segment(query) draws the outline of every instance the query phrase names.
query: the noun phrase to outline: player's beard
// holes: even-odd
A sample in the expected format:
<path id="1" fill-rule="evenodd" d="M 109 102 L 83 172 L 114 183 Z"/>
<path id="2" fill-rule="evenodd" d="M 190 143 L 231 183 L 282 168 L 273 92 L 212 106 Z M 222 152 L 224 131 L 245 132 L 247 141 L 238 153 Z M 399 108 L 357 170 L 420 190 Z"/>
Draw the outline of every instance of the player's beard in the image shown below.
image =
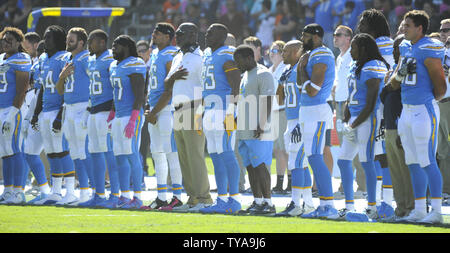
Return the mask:
<path id="1" fill-rule="evenodd" d="M 312 50 L 314 45 L 313 46 L 313 41 L 314 40 L 310 39 L 305 43 L 303 44 L 303 48 L 305 52 L 311 50 Z"/>
<path id="2" fill-rule="evenodd" d="M 70 52 L 74 51 L 77 47 L 76 44 L 73 46 L 69 46 L 71 45 L 67 46 L 67 47 L 66 51 Z"/>

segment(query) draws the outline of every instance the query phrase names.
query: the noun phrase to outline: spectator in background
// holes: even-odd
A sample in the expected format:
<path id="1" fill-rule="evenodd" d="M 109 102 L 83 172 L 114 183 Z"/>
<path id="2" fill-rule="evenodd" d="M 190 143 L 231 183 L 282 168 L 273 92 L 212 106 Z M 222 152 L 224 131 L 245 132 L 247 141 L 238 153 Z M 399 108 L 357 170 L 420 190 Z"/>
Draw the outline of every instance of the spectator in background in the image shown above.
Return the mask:
<path id="1" fill-rule="evenodd" d="M 333 25 L 332 4 L 331 0 L 312 0 L 308 6 L 313 9 L 315 14 L 315 20 L 314 22 L 321 26 L 324 30 L 323 42 L 329 49 L 333 48 L 333 32 L 334 28 Z"/>
<path id="2" fill-rule="evenodd" d="M 429 31 L 433 32 L 437 32 L 439 30 L 440 24 L 440 17 L 438 13 L 438 7 L 433 4 L 432 0 L 426 0 L 423 4 L 422 9 L 429 15 L 430 19 L 429 27 Z M 421 7 L 417 6 L 419 10 L 419 8 Z"/>
<path id="3" fill-rule="evenodd" d="M 219 18 L 219 23 L 223 24 L 228 27 L 230 33 L 231 33 L 235 36 L 238 43 L 239 45 L 243 38 L 243 30 L 242 28 L 247 25 L 246 24 L 245 18 L 243 13 L 238 11 L 236 7 L 236 2 L 233 0 L 226 0 L 226 4 L 227 12 Z"/>
<path id="4" fill-rule="evenodd" d="M 18 0 L 8 0 L 4 5 L 0 7 L 0 27 L 13 26 L 18 28 L 24 33 L 26 32 L 27 18 L 32 9 L 32 5 L 31 0 L 22 0 L 23 8 L 19 8 L 18 4 Z"/>
<path id="5" fill-rule="evenodd" d="M 434 32 L 430 34 L 429 33 L 428 37 L 433 38 L 439 40 L 440 40 L 440 33 L 436 32 Z"/>
<path id="6" fill-rule="evenodd" d="M 171 14 L 178 11 L 181 5 L 180 1 L 178 0 L 166 0 L 163 5 L 163 11 L 165 15 Z"/>
<path id="7" fill-rule="evenodd" d="M 282 0 L 282 17 L 279 22 L 275 27 L 274 32 L 273 30 L 275 39 L 285 41 L 289 41 L 297 36 L 297 32 L 298 32 L 297 28 L 298 24 L 297 11 L 297 2 L 294 0 Z"/>
<path id="8" fill-rule="evenodd" d="M 257 13 L 258 15 L 257 27 L 258 27 L 256 34 L 256 37 L 260 38 L 260 39 L 262 43 L 262 47 L 263 51 L 266 51 L 271 45 L 273 41 L 273 31 L 275 27 L 275 22 L 276 20 L 274 15 L 270 12 L 271 2 L 270 0 L 264 0 L 262 3 L 262 11 Z"/>
<path id="9" fill-rule="evenodd" d="M 243 44 L 248 45 L 253 50 L 254 54 L 255 61 L 260 64 L 263 64 L 263 60 L 261 51 L 262 47 L 262 44 L 260 39 L 254 36 L 249 36 L 251 37 L 248 37 L 243 40 Z"/>

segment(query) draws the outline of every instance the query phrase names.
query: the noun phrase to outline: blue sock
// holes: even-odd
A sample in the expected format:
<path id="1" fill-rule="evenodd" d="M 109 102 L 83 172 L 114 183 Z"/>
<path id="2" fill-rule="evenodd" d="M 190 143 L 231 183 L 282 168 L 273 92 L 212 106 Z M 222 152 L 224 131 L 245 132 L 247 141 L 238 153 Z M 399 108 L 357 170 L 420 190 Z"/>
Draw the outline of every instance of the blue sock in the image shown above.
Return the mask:
<path id="1" fill-rule="evenodd" d="M 111 188 L 111 193 L 114 194 L 119 194 L 120 187 L 119 178 L 119 172 L 116 160 L 112 151 L 111 151 L 104 153 L 106 160 L 106 164 L 107 162 L 109 176 Z"/>
<path id="2" fill-rule="evenodd" d="M 336 162 L 340 170 L 341 176 L 342 184 L 344 191 L 346 202 L 349 202 L 354 201 L 353 180 L 353 176 L 352 161 L 350 160 L 346 160 L 340 159 Z"/>
<path id="3" fill-rule="evenodd" d="M 383 172 L 383 187 L 387 187 L 392 188 L 392 181 L 389 169 L 387 166 L 386 168 L 382 168 Z"/>
<path id="4" fill-rule="evenodd" d="M 140 162 L 139 157 L 139 153 L 134 153 L 132 154 L 126 156 L 128 156 L 128 160 L 130 164 L 131 172 L 131 176 L 133 187 L 134 194 L 135 193 L 140 193 L 142 190 L 143 174 L 142 165 Z"/>
<path id="5" fill-rule="evenodd" d="M 25 154 L 21 152 L 20 154 L 20 158 L 23 162 L 24 165 L 23 170 L 22 180 L 23 180 L 22 184 L 22 188 L 25 188 L 27 180 L 28 180 L 28 176 L 30 172 L 30 168 L 28 164 L 25 160 Z"/>
<path id="6" fill-rule="evenodd" d="M 295 188 L 300 189 L 304 187 L 305 181 L 305 170 L 302 168 L 296 168 L 291 171 L 291 182 L 292 188 Z"/>
<path id="7" fill-rule="evenodd" d="M 131 170 L 130 165 L 126 156 L 127 155 L 120 155 L 115 157 L 117 162 L 119 175 L 120 189 L 123 192 L 128 192 L 130 189 L 130 180 Z"/>
<path id="8" fill-rule="evenodd" d="M 376 205 L 376 188 L 377 180 L 376 171 L 373 159 L 372 161 L 365 162 L 361 162 L 361 166 L 363 167 L 365 173 L 366 183 L 368 197 L 368 205 L 371 206 Z"/>
<path id="9" fill-rule="evenodd" d="M 419 164 L 412 164 L 408 165 L 409 168 L 410 169 L 413 188 L 415 199 L 424 198 L 426 198 L 426 194 L 428 182 L 428 177 L 424 170 L 421 168 Z"/>
<path id="10" fill-rule="evenodd" d="M 183 185 L 177 184 L 172 184 L 172 189 L 173 195 L 177 195 L 180 196 L 182 192 L 183 187 L 181 186 Z"/>
<path id="11" fill-rule="evenodd" d="M 90 186 L 95 189 L 96 187 L 95 182 L 94 167 L 92 157 L 90 153 L 86 151 L 86 158 L 84 161 L 87 174 Z"/>
<path id="12" fill-rule="evenodd" d="M 52 177 L 62 177 L 63 175 L 63 171 L 61 163 L 59 158 L 52 158 L 48 157 L 49 167 L 50 165 Z"/>
<path id="13" fill-rule="evenodd" d="M 70 156 L 71 155 L 66 155 L 63 157 L 58 159 L 60 160 L 63 171 L 65 177 L 68 176 L 74 176 L 75 174 L 74 164 Z"/>
<path id="14" fill-rule="evenodd" d="M 33 155 L 25 154 L 25 158 L 37 182 L 40 186 L 45 184 L 48 183 L 47 180 L 45 172 L 45 168 L 43 163 L 38 155 Z"/>
<path id="15" fill-rule="evenodd" d="M 425 172 L 427 175 L 429 183 L 429 187 L 430 193 L 431 198 L 440 198 L 442 197 L 442 193 L 443 183 L 442 175 L 438 166 L 437 163 L 433 162 L 432 163 L 424 168 Z"/>
<path id="16" fill-rule="evenodd" d="M 2 158 L 3 164 L 2 166 L 4 183 L 4 187 L 13 187 L 14 179 L 12 160 L 13 160 L 12 157 L 7 157 L 9 158 Z"/>
<path id="17" fill-rule="evenodd" d="M 377 180 L 382 180 L 383 178 L 383 170 L 379 161 L 377 159 L 375 162 L 374 160 L 374 165 L 375 167 Z"/>
<path id="18" fill-rule="evenodd" d="M 221 156 L 219 154 L 215 153 L 211 153 L 210 156 L 214 166 L 214 174 L 216 182 L 217 188 L 218 196 L 226 196 L 228 192 L 227 188 L 228 186 L 228 181 L 227 170 Z"/>
<path id="19" fill-rule="evenodd" d="M 25 166 L 25 165 L 22 154 L 21 153 L 17 153 L 11 157 L 12 159 L 13 170 L 14 180 L 14 187 L 22 187 L 24 174 Z"/>
<path id="20" fill-rule="evenodd" d="M 85 161 L 86 160 L 83 160 L 77 159 L 73 161 L 75 165 L 75 168 L 79 183 L 80 190 L 85 190 L 89 188 L 88 175 L 86 170 Z"/>
<path id="21" fill-rule="evenodd" d="M 226 151 L 219 155 L 222 157 L 222 162 L 223 160 L 227 173 L 228 183 L 229 187 L 229 191 L 230 197 L 239 193 L 240 168 L 234 152 L 232 151 Z"/>
<path id="22" fill-rule="evenodd" d="M 95 182 L 94 183 L 97 195 L 98 194 L 104 194 L 105 192 L 105 177 L 106 169 L 105 158 L 104 153 L 91 153 L 92 161 L 94 169 L 94 178 Z"/>
<path id="23" fill-rule="evenodd" d="M 317 186 L 319 190 L 320 197 L 324 200 L 332 200 L 333 198 L 333 192 L 332 185 L 331 176 L 327 167 L 323 159 L 323 155 L 321 155 L 316 154 L 308 157 L 308 160 L 310 165 L 313 170 L 314 174 L 314 178 L 316 179 Z"/>
<path id="24" fill-rule="evenodd" d="M 303 187 L 305 188 L 310 187 L 312 187 L 312 180 L 310 171 L 308 167 L 304 168 L 304 183 Z"/>

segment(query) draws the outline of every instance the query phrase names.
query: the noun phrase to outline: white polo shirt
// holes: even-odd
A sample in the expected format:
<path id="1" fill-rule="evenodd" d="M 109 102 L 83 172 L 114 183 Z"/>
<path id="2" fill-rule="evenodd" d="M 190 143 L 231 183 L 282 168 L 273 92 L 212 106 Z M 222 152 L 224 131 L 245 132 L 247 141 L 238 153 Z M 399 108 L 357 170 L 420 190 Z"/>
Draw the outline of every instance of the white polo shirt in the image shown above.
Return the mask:
<path id="1" fill-rule="evenodd" d="M 447 64 L 445 65 L 450 66 L 450 49 L 446 49 L 445 51 L 446 55 L 445 56 L 445 60 L 444 64 Z M 447 75 L 446 79 L 447 89 L 445 94 L 443 98 L 445 98 L 450 97 L 450 83 L 448 79 L 449 79 Z"/>
<path id="2" fill-rule="evenodd" d="M 336 86 L 335 95 L 335 101 L 338 102 L 342 102 L 347 100 L 349 95 L 348 92 L 348 76 L 350 72 L 350 67 L 352 62 L 352 58 L 350 52 L 350 48 L 343 54 L 345 55 L 340 55 L 337 57 L 335 71 L 336 74 L 334 84 L 332 85 Z"/>
<path id="3" fill-rule="evenodd" d="M 173 58 L 172 65 L 168 75 L 169 76 L 181 67 L 186 68 L 189 74 L 185 77 L 187 80 L 175 80 L 172 93 L 172 103 L 175 107 L 178 105 L 198 99 L 202 99 L 202 84 L 201 80 L 202 68 L 202 61 L 203 53 L 198 46 L 195 51 L 191 53 L 189 52 L 185 54 L 181 51 Z"/>
<path id="4" fill-rule="evenodd" d="M 275 88 L 275 92 L 277 89 L 279 84 L 279 80 L 282 74 L 287 67 L 289 67 L 289 65 L 284 64 L 284 62 L 282 60 L 274 71 L 273 66 L 274 68 L 273 64 L 269 69 L 273 76 L 275 80 L 274 82 Z M 272 104 L 272 111 L 284 109 L 285 107 L 285 105 L 279 105 L 275 97 Z"/>

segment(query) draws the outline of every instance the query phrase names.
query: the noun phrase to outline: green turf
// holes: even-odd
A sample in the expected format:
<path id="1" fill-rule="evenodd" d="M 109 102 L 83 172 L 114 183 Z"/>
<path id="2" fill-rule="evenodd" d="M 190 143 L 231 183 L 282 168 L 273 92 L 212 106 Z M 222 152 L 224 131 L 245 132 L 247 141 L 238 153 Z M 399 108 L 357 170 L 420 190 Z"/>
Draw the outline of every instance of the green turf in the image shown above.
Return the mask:
<path id="1" fill-rule="evenodd" d="M 439 233 L 446 233 L 450 232 L 449 226 L 445 227 L 399 224 L 373 223 L 353 223 L 321 220 L 315 219 L 289 218 L 260 217 L 250 216 L 208 215 L 185 213 L 168 213 L 145 211 L 90 209 L 56 207 L 8 206 L 0 206 L 0 232 L 5 233 L 69 233 L 73 232 L 86 233 L 184 233 L 324 233 Z M 447 225 L 450 221 L 450 217 L 445 217 Z"/>

